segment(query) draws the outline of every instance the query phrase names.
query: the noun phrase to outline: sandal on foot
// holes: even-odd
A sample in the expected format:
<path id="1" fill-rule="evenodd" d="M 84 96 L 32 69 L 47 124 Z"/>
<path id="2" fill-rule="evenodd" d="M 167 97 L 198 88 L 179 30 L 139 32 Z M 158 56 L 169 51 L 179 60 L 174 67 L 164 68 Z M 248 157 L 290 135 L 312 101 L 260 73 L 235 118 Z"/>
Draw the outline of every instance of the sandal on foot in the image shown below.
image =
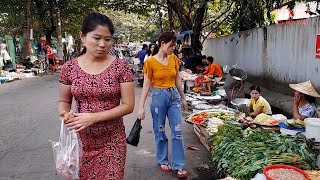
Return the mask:
<path id="1" fill-rule="evenodd" d="M 172 171 L 171 166 L 167 163 L 163 164 L 158 164 L 159 167 L 162 171 L 167 172 L 171 172 Z"/>
<path id="2" fill-rule="evenodd" d="M 188 175 L 187 171 L 186 171 L 182 169 L 178 169 L 174 171 L 176 175 L 179 179 L 185 179 L 189 176 Z M 187 173 L 182 173 L 185 172 Z"/>

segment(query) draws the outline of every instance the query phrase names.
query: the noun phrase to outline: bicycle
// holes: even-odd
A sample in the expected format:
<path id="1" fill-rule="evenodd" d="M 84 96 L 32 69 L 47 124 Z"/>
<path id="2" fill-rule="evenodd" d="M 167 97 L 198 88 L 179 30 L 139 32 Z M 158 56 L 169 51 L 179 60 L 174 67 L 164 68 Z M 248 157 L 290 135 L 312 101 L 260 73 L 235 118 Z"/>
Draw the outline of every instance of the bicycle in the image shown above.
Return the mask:
<path id="1" fill-rule="evenodd" d="M 38 59 L 39 72 L 38 72 L 42 78 L 43 73 L 44 74 L 46 74 L 46 76 L 49 72 L 49 66 L 47 62 L 46 57 L 45 55 L 38 55 L 39 58 Z"/>

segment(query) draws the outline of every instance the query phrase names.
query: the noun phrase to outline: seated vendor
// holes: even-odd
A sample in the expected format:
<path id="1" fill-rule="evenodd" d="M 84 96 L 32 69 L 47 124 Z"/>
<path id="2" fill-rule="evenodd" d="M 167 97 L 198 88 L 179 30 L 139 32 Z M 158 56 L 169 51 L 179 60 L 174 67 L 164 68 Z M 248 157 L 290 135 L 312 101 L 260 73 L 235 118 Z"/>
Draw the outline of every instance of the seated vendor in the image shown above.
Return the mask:
<path id="1" fill-rule="evenodd" d="M 300 83 L 296 84 L 289 84 L 290 87 L 295 90 L 294 104 L 293 109 L 293 113 L 294 119 L 298 119 L 303 120 L 306 118 L 316 118 L 317 116 L 316 100 L 315 98 L 320 96 L 316 91 L 312 85 L 310 81 Z"/>
<path id="2" fill-rule="evenodd" d="M 222 70 L 220 66 L 214 63 L 213 64 L 214 58 L 212 56 L 208 56 L 207 58 L 207 62 L 208 66 L 203 74 L 204 76 L 207 89 L 209 92 L 213 92 L 211 90 L 211 85 L 216 83 L 216 81 L 211 81 L 216 78 L 222 77 Z M 220 79 L 221 81 L 221 78 Z"/>
<path id="3" fill-rule="evenodd" d="M 220 66 L 214 63 L 213 64 L 214 58 L 212 56 L 208 56 L 207 58 L 207 62 L 208 66 L 206 70 L 203 74 L 204 75 L 212 79 L 218 77 L 222 77 L 222 70 Z"/>
<path id="4" fill-rule="evenodd" d="M 261 90 L 259 86 L 251 86 L 250 89 L 250 93 L 251 97 L 249 109 L 250 115 L 251 117 L 255 117 L 260 114 L 262 113 L 270 115 L 272 114 L 271 107 L 267 100 L 261 96 Z"/>

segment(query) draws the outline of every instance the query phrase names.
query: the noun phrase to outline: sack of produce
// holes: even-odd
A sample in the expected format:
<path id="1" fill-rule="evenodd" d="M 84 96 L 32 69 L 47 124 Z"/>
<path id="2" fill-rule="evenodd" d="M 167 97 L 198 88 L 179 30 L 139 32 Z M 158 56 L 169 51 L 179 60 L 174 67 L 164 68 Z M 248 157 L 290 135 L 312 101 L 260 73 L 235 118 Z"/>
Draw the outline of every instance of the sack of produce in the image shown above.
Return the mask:
<path id="1" fill-rule="evenodd" d="M 266 114 L 262 113 L 257 116 L 256 117 L 253 122 L 254 123 L 260 125 L 264 125 L 268 126 L 271 125 L 269 126 L 274 125 L 278 125 L 278 121 L 272 119 L 272 117 Z"/>

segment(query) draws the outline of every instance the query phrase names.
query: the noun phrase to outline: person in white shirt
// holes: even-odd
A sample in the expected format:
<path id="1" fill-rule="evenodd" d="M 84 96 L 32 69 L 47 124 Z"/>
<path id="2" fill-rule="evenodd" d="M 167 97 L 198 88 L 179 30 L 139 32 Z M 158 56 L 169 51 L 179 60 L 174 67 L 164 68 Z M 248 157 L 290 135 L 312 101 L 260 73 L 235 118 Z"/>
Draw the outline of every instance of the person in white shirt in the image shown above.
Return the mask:
<path id="1" fill-rule="evenodd" d="M 4 65 L 10 65 L 11 63 L 11 57 L 10 57 L 8 52 L 6 48 L 7 46 L 7 45 L 3 43 L 2 45 L 1 43 L 1 55 Z"/>
<path id="2" fill-rule="evenodd" d="M 148 45 L 150 46 L 149 47 L 146 56 L 145 54 L 144 62 L 150 57 L 158 53 L 158 48 L 156 44 L 152 43 Z"/>

